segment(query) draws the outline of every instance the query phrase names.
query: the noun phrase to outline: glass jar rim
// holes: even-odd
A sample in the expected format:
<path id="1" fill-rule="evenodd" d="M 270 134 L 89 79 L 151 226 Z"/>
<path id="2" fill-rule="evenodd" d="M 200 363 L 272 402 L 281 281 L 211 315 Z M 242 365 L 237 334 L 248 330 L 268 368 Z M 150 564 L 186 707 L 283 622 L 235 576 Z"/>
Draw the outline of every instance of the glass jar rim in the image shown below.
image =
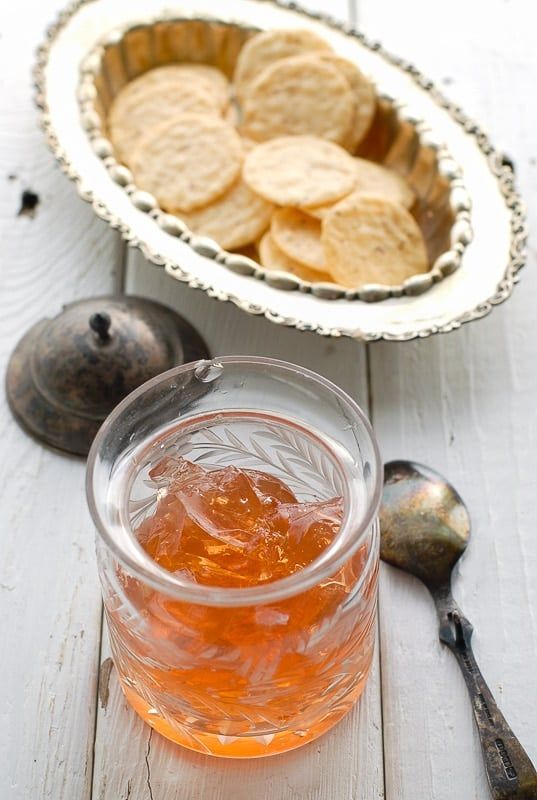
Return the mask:
<path id="1" fill-rule="evenodd" d="M 373 453 L 371 471 L 373 478 L 372 493 L 354 536 L 332 557 L 324 557 L 330 548 L 301 570 L 275 581 L 245 588 L 218 587 L 192 583 L 188 585 L 159 565 L 138 545 L 140 560 L 136 560 L 117 543 L 100 511 L 95 495 L 93 479 L 103 441 L 120 416 L 142 395 L 159 384 L 191 370 L 196 365 L 204 362 L 190 362 L 160 374 L 138 387 L 119 403 L 104 421 L 94 440 L 88 456 L 86 476 L 86 495 L 91 516 L 101 540 L 129 573 L 151 587 L 176 600 L 207 606 L 236 607 L 270 603 L 303 593 L 337 572 L 356 550 L 374 522 L 380 504 L 383 482 L 382 460 L 371 423 L 356 402 L 343 390 L 331 381 L 307 368 L 282 360 L 258 356 L 223 356 L 214 358 L 210 363 L 217 365 L 261 365 L 300 374 L 333 393 L 352 410 L 370 441 Z M 347 503 L 340 531 L 344 532 L 352 523 Z M 372 554 L 370 554 L 359 582 L 366 577 Z"/>

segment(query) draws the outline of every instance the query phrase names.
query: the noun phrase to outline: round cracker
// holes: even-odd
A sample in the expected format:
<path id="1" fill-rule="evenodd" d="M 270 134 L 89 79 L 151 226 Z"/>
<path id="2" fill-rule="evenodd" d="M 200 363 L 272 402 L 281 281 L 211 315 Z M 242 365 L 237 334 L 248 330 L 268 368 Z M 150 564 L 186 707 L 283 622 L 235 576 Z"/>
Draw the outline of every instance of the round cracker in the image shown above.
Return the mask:
<path id="1" fill-rule="evenodd" d="M 254 36 L 244 45 L 239 54 L 235 70 L 234 81 L 237 95 L 241 100 L 248 87 L 265 69 L 276 61 L 309 52 L 316 51 L 330 51 L 330 46 L 321 38 L 307 30 L 301 29 L 294 30 L 281 30 L 265 31 Z"/>
<path id="2" fill-rule="evenodd" d="M 218 113 L 212 95 L 196 86 L 186 87 L 182 84 L 161 82 L 153 87 L 147 86 L 133 94 L 122 90 L 115 99 L 110 110 L 108 121 L 111 139 L 120 158 L 130 166 L 130 160 L 141 139 L 154 127 L 183 113 L 203 114 L 216 116 Z"/>
<path id="3" fill-rule="evenodd" d="M 182 63 L 180 64 L 173 64 L 158 68 L 160 72 L 167 71 L 167 75 L 177 77 L 191 85 L 192 83 L 206 86 L 213 93 L 216 104 L 223 110 L 227 108 L 230 98 L 230 84 L 226 76 L 222 71 L 215 67 L 210 65 L 198 63 Z"/>
<path id="4" fill-rule="evenodd" d="M 327 215 L 322 224 L 322 237 L 327 267 L 338 283 L 354 289 L 368 283 L 398 286 L 411 276 L 429 271 L 429 267 L 424 240 L 417 223 L 407 210 L 398 204 L 377 196 L 357 195 L 341 203 Z"/>
<path id="5" fill-rule="evenodd" d="M 283 208 L 277 210 L 272 217 L 271 228 L 271 234 L 275 244 L 290 258 L 319 272 L 326 272 L 324 252 L 321 240 L 321 225 L 319 221 L 296 209 Z"/>
<path id="6" fill-rule="evenodd" d="M 355 191 L 365 194 L 377 194 L 401 205 L 408 209 L 414 204 L 415 195 L 405 179 L 397 173 L 387 167 L 365 159 L 355 158 L 356 180 Z"/>
<path id="7" fill-rule="evenodd" d="M 263 141 L 281 136 L 310 134 L 341 144 L 345 142 L 354 120 L 356 111 L 356 103 L 350 85 L 343 75 L 331 64 L 320 61 L 316 55 L 305 55 L 278 61 L 265 69 L 262 73 L 249 87 L 243 103 L 243 127 L 245 134 L 258 141 Z"/>
<path id="8" fill-rule="evenodd" d="M 374 162 L 359 158 L 355 158 L 356 180 L 352 195 L 357 194 L 377 195 L 393 202 L 398 203 L 408 209 L 412 206 L 415 198 L 414 194 L 405 179 L 393 171 Z M 323 219 L 334 208 L 334 204 L 324 204 L 317 206 L 303 208 L 307 213 L 318 219 Z M 340 199 L 336 205 L 344 201 Z M 344 199 L 349 199 L 350 195 Z"/>
<path id="9" fill-rule="evenodd" d="M 187 212 L 210 203 L 229 189 L 239 176 L 243 158 L 242 142 L 236 130 L 220 118 L 197 114 L 183 114 L 154 127 L 140 142 L 131 159 L 131 166 L 137 186 L 152 193 L 164 209 L 171 211 L 180 208 Z"/>
<path id="10" fill-rule="evenodd" d="M 279 270 L 289 272 L 305 281 L 314 282 L 333 282 L 333 278 L 328 273 L 324 273 L 311 269 L 286 255 L 275 243 L 270 230 L 263 237 L 259 244 L 259 255 L 262 266 L 270 270 Z"/>
<path id="11" fill-rule="evenodd" d="M 353 159 L 345 150 L 330 142 L 312 136 L 297 136 L 274 139 L 257 146 L 246 157 L 244 168 L 244 178 L 252 190 L 277 205 L 296 207 L 333 202 L 352 191 L 355 179 Z"/>
<path id="12" fill-rule="evenodd" d="M 224 249 L 233 250 L 244 247 L 254 242 L 266 231 L 269 226 L 274 207 L 260 196 L 255 194 L 241 178 L 224 194 L 209 205 L 185 214 L 177 212 L 194 232 L 212 238 Z"/>
<path id="13" fill-rule="evenodd" d="M 332 65 L 343 75 L 350 85 L 355 101 L 355 114 L 344 144 L 350 152 L 354 153 L 370 127 L 376 110 L 376 95 L 373 85 L 354 63 L 333 53 L 321 53 L 317 56 L 324 62 Z"/>
<path id="14" fill-rule="evenodd" d="M 124 97 L 129 98 L 164 84 L 175 84 L 187 89 L 198 88 L 212 96 L 215 106 L 223 110 L 228 106 L 230 91 L 230 84 L 223 72 L 214 67 L 207 64 L 189 63 L 172 63 L 150 69 L 129 82 L 120 92 Z"/>

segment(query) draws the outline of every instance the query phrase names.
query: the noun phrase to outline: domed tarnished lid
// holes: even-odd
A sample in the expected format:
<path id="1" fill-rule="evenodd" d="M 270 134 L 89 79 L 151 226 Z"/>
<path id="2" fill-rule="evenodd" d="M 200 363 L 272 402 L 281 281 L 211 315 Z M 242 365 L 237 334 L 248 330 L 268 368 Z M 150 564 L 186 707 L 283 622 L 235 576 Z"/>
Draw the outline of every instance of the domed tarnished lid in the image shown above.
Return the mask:
<path id="1" fill-rule="evenodd" d="M 7 394 L 11 409 L 22 426 L 42 441 L 56 448 L 85 456 L 101 424 L 110 412 L 127 394 L 152 377 L 176 365 L 210 357 L 206 345 L 192 326 L 170 309 L 147 299 L 130 296 L 105 296 L 68 304 L 57 317 L 39 322 L 21 339 L 11 357 L 7 374 Z"/>

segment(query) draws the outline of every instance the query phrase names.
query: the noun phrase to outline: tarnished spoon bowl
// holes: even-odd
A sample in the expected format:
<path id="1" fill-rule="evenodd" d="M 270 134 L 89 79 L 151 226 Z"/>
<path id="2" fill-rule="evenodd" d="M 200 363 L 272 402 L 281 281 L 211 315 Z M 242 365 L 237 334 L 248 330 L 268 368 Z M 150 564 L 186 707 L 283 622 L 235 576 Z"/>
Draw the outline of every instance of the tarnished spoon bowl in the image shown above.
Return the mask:
<path id="1" fill-rule="evenodd" d="M 469 514 L 459 493 L 439 475 L 427 467 L 407 461 L 394 461 L 386 465 L 383 499 L 380 515 L 382 535 L 381 544 L 381 556 L 383 560 L 416 576 L 430 588 L 442 585 L 447 581 L 455 564 L 466 549 L 469 540 L 471 527 Z"/>

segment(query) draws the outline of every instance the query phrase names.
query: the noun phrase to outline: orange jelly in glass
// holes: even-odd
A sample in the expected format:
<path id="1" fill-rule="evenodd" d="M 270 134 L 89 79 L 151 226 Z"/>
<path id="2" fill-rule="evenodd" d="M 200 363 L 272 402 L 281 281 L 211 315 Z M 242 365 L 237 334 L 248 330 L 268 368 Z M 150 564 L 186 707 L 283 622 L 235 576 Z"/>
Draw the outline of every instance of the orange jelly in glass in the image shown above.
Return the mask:
<path id="1" fill-rule="evenodd" d="M 99 527 L 98 550 L 101 582 L 114 659 L 126 698 L 145 721 L 166 737 L 193 750 L 220 756 L 243 757 L 270 755 L 302 745 L 332 727 L 351 707 L 362 692 L 370 669 L 375 639 L 378 542 L 376 515 L 380 483 L 371 477 L 378 468 L 376 448 L 366 421 L 348 397 L 311 372 L 306 393 L 339 392 L 334 411 L 341 412 L 342 397 L 358 420 L 353 439 L 363 427 L 359 459 L 329 435 L 291 415 L 265 408 L 231 408 L 205 408 L 213 387 L 187 403 L 190 414 L 162 419 L 151 435 L 134 436 L 136 401 L 162 408 L 162 397 L 174 396 L 181 383 L 173 369 L 133 394 L 114 413 L 117 419 L 104 425 L 91 455 L 88 476 L 90 506 Z M 232 385 L 255 359 L 222 359 Z M 299 382 L 306 371 L 273 361 L 273 370 Z M 130 435 L 121 437 L 126 453 L 112 449 L 125 421 Z M 100 479 L 107 475 L 105 452 L 112 453 L 107 488 Z M 195 377 L 195 365 L 186 365 L 178 375 Z M 270 393 L 257 394 L 264 405 Z M 143 414 L 144 425 L 150 425 L 151 415 Z"/>

